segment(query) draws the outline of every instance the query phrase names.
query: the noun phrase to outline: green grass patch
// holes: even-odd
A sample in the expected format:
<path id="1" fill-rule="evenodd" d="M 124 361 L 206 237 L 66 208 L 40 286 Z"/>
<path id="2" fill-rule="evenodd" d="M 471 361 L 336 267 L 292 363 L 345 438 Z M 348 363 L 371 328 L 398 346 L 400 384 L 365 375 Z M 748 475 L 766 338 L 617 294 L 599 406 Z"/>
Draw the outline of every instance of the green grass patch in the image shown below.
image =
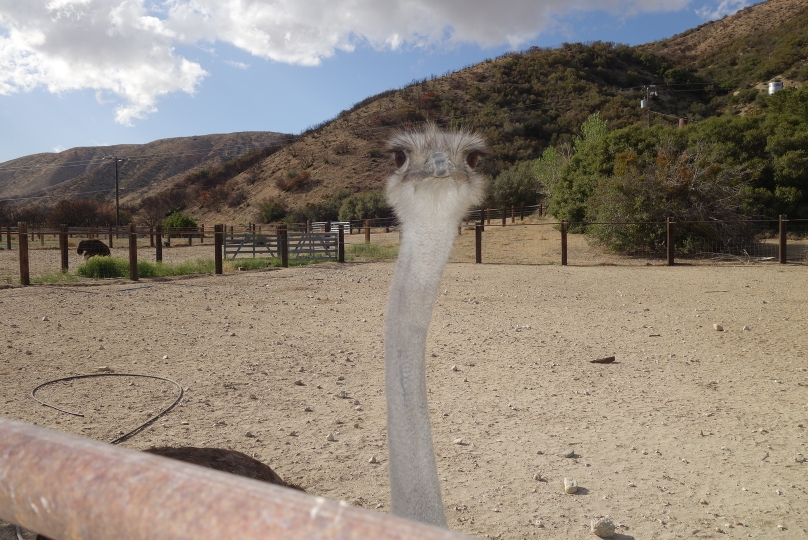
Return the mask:
<path id="1" fill-rule="evenodd" d="M 386 244 L 373 243 L 369 244 L 350 244 L 346 245 L 346 259 L 351 260 L 357 259 L 370 260 L 378 260 L 393 259 L 397 257 L 398 253 L 398 245 L 392 244 Z"/>
<path id="2" fill-rule="evenodd" d="M 129 275 L 129 261 L 126 259 L 111 257 L 95 256 L 90 258 L 83 264 L 77 268 L 76 273 L 79 276 L 96 279 L 107 278 L 121 277 Z"/>
<path id="3" fill-rule="evenodd" d="M 213 274 L 215 270 L 215 263 L 213 259 L 195 259 L 172 264 L 156 263 L 145 261 L 138 261 L 138 278 L 149 278 L 198 274 Z M 129 277 L 129 259 L 96 256 L 89 259 L 77 269 L 76 274 L 80 276 L 95 279 Z M 280 258 L 244 258 L 240 259 L 223 261 L 223 272 L 228 273 L 235 272 L 239 269 L 252 270 L 282 266 Z M 289 266 L 297 266 L 323 262 L 316 259 L 289 260 Z"/>
<path id="4" fill-rule="evenodd" d="M 68 272 L 56 272 L 31 278 L 31 283 L 41 284 L 62 283 L 73 283 L 77 281 L 76 275 L 71 274 Z"/>

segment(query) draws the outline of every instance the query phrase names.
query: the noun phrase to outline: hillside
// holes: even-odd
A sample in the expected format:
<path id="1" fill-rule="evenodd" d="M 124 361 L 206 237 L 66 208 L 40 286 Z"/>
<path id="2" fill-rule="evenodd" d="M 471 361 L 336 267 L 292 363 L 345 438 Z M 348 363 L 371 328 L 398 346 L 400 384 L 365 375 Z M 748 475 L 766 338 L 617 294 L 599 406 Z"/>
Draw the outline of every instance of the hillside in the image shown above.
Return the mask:
<path id="1" fill-rule="evenodd" d="M 200 168 L 215 166 L 228 159 L 252 149 L 275 145 L 286 140 L 287 135 L 270 132 L 243 132 L 237 133 L 163 139 L 144 144 L 128 144 L 108 146 L 74 148 L 57 153 L 43 153 L 26 156 L 0 164 L 0 198 L 20 198 L 47 195 L 51 198 L 91 198 L 98 193 L 114 196 L 114 163 L 108 156 L 121 156 L 129 160 L 119 165 L 119 181 L 122 199 L 133 202 L 156 190 L 164 189 L 186 174 Z"/>
<path id="2" fill-rule="evenodd" d="M 755 85 L 775 77 L 779 77 L 793 83 L 800 83 L 808 79 L 808 0 L 769 0 L 763 3 L 748 7 L 731 16 L 710 22 L 671 38 L 641 46 L 640 48 L 656 54 L 681 67 L 692 71 L 704 79 L 716 82 L 726 88 L 741 88 Z"/>
<path id="3" fill-rule="evenodd" d="M 168 140 L 189 141 L 204 147 L 200 151 L 140 147 L 141 158 L 127 163 L 121 184 L 129 190 L 123 200 L 141 208 L 135 219 L 152 221 L 163 212 L 180 209 L 206 222 L 243 223 L 261 221 L 259 206 L 267 201 L 285 210 L 290 221 L 335 219 L 342 200 L 351 194 L 380 189 L 390 170 L 384 143 L 396 128 L 431 120 L 441 125 L 466 126 L 484 132 L 493 152 L 483 163 L 483 171 L 492 178 L 523 161 L 539 157 L 545 148 L 573 140 L 587 116 L 597 111 L 612 129 L 648 121 L 639 105 L 644 85 L 656 84 L 659 95 L 652 100 L 651 124 L 675 125 L 683 115 L 696 122 L 712 116 L 750 112 L 766 81 L 775 75 L 785 78 L 788 86 L 797 86 L 808 77 L 808 0 L 771 0 L 665 40 L 636 47 L 607 43 L 567 44 L 551 49 L 532 48 L 520 53 L 512 53 L 447 74 L 372 96 L 299 136 L 283 138 L 277 134 L 239 134 Z M 110 190 L 111 165 L 99 167 L 101 157 L 113 153 L 135 156 L 130 146 L 69 150 L 58 155 L 42 154 L 9 162 L 0 166 L 0 197 L 47 191 L 51 195 L 76 197 L 97 190 Z M 246 147 L 271 146 L 263 155 L 254 153 L 226 162 L 223 149 L 240 144 Z M 20 167 L 29 163 L 40 167 L 31 175 Z M 222 141 L 215 137 L 243 137 L 238 141 Z"/>

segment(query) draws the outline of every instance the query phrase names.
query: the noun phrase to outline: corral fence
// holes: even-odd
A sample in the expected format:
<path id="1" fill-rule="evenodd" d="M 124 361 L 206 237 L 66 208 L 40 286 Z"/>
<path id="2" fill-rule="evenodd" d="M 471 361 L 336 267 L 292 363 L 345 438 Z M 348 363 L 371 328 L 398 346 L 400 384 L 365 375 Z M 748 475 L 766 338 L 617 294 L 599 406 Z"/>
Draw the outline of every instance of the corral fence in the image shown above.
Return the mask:
<path id="1" fill-rule="evenodd" d="M 477 210 L 469 213 L 457 229 L 459 235 L 450 261 L 471 263 L 591 265 L 661 264 L 782 263 L 808 264 L 808 220 L 797 219 L 727 221 L 679 222 L 559 222 L 547 217 L 543 205 Z M 41 276 L 76 267 L 84 262 L 74 249 L 82 239 L 103 240 L 118 257 L 129 259 L 129 277 L 137 281 L 137 260 L 161 262 L 181 262 L 194 254 L 204 258 L 208 246 L 213 249 L 215 273 L 223 273 L 223 260 L 238 266 L 238 260 L 245 257 L 278 258 L 281 266 L 289 266 L 289 261 L 316 260 L 344 261 L 346 245 L 371 242 L 372 235 L 382 244 L 393 246 L 399 243 L 398 224 L 394 218 L 293 224 L 198 227 L 166 230 L 159 226 L 130 226 L 126 229 L 74 227 L 30 228 L 25 223 L 0 228 L 0 251 L 9 250 L 13 256 L 0 256 L 0 279 L 12 284 L 19 268 L 19 283 L 29 285 L 31 275 Z"/>
<path id="2" fill-rule="evenodd" d="M 616 222 L 575 222 L 535 219 L 528 223 L 514 224 L 508 212 L 501 211 L 490 219 L 496 225 L 490 226 L 486 215 L 471 226 L 475 231 L 475 241 L 457 243 L 451 260 L 458 262 L 523 264 L 598 265 L 653 264 L 675 265 L 680 264 L 761 263 L 808 263 L 808 219 L 789 220 L 784 214 L 777 220 L 702 221 Z M 504 227 L 513 228 L 506 234 Z"/>

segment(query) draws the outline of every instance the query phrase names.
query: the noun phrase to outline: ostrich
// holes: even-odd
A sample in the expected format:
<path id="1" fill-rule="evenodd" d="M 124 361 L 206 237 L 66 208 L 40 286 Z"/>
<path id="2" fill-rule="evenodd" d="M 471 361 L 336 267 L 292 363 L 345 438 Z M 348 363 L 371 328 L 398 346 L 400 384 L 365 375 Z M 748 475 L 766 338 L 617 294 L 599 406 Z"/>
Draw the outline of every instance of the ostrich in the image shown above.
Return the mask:
<path id="1" fill-rule="evenodd" d="M 387 181 L 387 197 L 401 223 L 402 238 L 389 295 L 385 336 L 385 360 L 389 458 L 392 510 L 395 515 L 446 528 L 447 524 L 443 507 L 429 422 L 425 372 L 425 342 L 434 303 L 442 274 L 453 244 L 458 224 L 471 206 L 481 201 L 484 193 L 484 178 L 475 171 L 480 157 L 487 152 L 482 136 L 466 131 L 443 131 L 429 123 L 422 132 L 408 131 L 397 134 L 388 143 L 397 168 Z"/>
<path id="2" fill-rule="evenodd" d="M 387 197 L 400 221 L 402 238 L 389 295 L 385 336 L 385 364 L 388 425 L 389 466 L 393 514 L 443 528 L 447 527 L 436 464 L 429 420 L 425 370 L 425 341 L 439 284 L 453 244 L 458 224 L 470 207 L 481 201 L 484 194 L 484 179 L 476 170 L 480 158 L 487 153 L 486 143 L 478 134 L 466 131 L 444 131 L 429 123 L 422 131 L 401 131 L 387 143 L 397 170 L 387 179 Z M 212 448 L 164 447 L 145 450 L 152 453 L 297 489 L 301 488 L 284 481 L 266 465 L 236 451 Z"/>

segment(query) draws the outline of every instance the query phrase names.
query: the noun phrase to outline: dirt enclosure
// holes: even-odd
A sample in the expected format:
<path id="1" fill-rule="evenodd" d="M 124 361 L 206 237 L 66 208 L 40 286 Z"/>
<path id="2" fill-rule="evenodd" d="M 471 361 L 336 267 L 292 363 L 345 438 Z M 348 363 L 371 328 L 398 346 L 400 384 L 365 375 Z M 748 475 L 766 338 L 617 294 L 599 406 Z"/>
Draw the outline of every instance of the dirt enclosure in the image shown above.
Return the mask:
<path id="1" fill-rule="evenodd" d="M 431 419 L 449 527 L 482 538 L 587 538 L 590 519 L 607 514 L 618 524 L 618 538 L 805 538 L 808 533 L 808 453 L 808 360 L 806 267 L 790 265 L 704 266 L 533 266 L 451 263 L 446 271 L 430 329 L 427 351 Z M 78 380 L 44 387 L 37 396 L 64 409 L 85 413 L 84 419 L 43 407 L 30 398 L 31 389 L 46 381 L 107 367 L 117 373 L 139 373 L 172 378 L 187 390 L 183 403 L 123 445 L 138 450 L 154 445 L 229 446 L 255 456 L 310 493 L 383 512 L 389 512 L 382 338 L 386 298 L 393 262 L 335 264 L 169 280 L 110 280 L 88 284 L 0 289 L 0 415 L 106 442 L 130 430 L 175 400 L 174 386 L 154 379 L 113 377 Z M 573 496 L 563 493 L 563 478 L 573 477 L 582 488 Z M 13 527 L 0 525 L 0 539 L 13 538 Z M 590 360 L 615 355 L 613 364 L 592 364 Z"/>

